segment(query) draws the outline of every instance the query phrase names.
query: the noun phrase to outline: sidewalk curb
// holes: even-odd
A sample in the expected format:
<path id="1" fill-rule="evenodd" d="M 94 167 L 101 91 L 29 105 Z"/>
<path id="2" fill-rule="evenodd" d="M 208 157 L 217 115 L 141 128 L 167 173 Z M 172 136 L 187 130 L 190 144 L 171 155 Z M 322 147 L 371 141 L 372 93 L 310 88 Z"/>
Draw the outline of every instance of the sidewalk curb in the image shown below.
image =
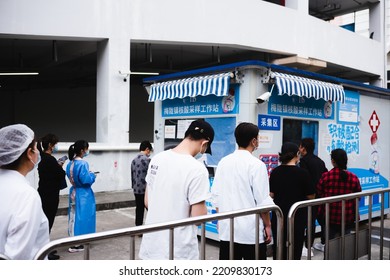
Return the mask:
<path id="1" fill-rule="evenodd" d="M 99 192 L 95 193 L 96 207 L 96 211 L 109 210 L 121 208 L 131 207 L 135 207 L 135 201 L 134 196 L 132 191 L 115 191 L 111 192 Z M 56 216 L 64 215 L 68 215 L 68 195 L 60 195 L 60 200 L 59 205 Z"/>

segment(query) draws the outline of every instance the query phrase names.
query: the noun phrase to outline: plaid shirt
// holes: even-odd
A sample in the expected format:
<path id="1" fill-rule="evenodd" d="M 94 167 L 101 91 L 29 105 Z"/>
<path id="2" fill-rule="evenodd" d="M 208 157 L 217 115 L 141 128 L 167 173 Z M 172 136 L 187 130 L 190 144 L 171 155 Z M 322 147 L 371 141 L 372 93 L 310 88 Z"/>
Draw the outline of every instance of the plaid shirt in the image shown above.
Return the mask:
<path id="1" fill-rule="evenodd" d="M 342 170 L 338 168 L 334 168 L 331 170 L 323 174 L 317 185 L 317 193 L 319 198 L 359 192 L 361 191 L 361 188 L 359 180 L 357 176 L 349 171 L 345 171 L 347 174 L 347 180 L 345 181 L 342 180 L 341 175 Z M 329 220 L 330 224 L 341 225 L 342 201 L 329 204 Z M 354 223 L 355 219 L 355 199 L 345 201 L 345 220 L 346 224 L 350 224 Z M 318 215 L 321 217 L 325 217 L 325 204 L 319 206 L 318 211 Z"/>

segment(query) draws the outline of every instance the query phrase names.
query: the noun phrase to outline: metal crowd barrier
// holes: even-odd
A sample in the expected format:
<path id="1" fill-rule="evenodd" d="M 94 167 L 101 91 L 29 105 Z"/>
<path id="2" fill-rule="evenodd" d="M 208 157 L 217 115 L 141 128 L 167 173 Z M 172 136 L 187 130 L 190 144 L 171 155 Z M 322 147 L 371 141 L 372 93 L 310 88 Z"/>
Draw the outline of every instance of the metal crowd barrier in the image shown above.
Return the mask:
<path id="1" fill-rule="evenodd" d="M 0 260 L 9 260 L 9 258 L 5 255 L 1 253 L 0 254 Z"/>
<path id="2" fill-rule="evenodd" d="M 355 229 L 352 240 L 354 244 L 353 253 L 353 259 L 358 259 L 359 254 L 362 250 L 359 246 L 363 244 L 359 235 L 366 234 L 366 244 L 367 248 L 363 248 L 362 252 L 366 252 L 370 261 L 371 257 L 372 216 L 373 195 L 380 194 L 381 207 L 380 214 L 380 245 L 379 258 L 383 261 L 384 235 L 384 200 L 385 193 L 390 193 L 390 188 L 384 188 L 386 189 L 362 191 L 362 192 L 315 199 L 298 202 L 292 205 L 289 211 L 287 219 L 287 231 L 288 233 L 286 245 L 288 248 L 288 259 L 294 259 L 294 220 L 298 209 L 303 208 L 307 208 L 307 220 L 311 222 L 312 216 L 312 206 L 325 205 L 325 251 L 324 258 L 329 260 L 330 252 L 330 243 L 334 241 L 329 239 L 329 204 L 335 202 L 342 202 L 342 213 L 341 236 L 339 241 L 341 259 L 345 259 L 346 253 L 346 237 L 350 238 L 345 233 L 345 202 L 348 200 L 355 199 L 356 208 L 355 223 Z M 364 197 L 369 197 L 368 216 L 368 229 L 361 230 L 359 220 L 359 199 Z M 307 223 L 307 244 L 311 244 L 312 238 L 312 223 Z M 309 260 L 311 259 L 310 248 L 308 248 L 309 252 L 307 258 Z M 389 251 L 389 260 L 390 258 L 390 249 Z"/>
<path id="3" fill-rule="evenodd" d="M 255 233 L 256 241 L 255 258 L 259 259 L 259 248 L 258 244 L 259 236 L 259 225 L 260 213 L 272 211 L 277 217 L 277 232 L 278 236 L 283 236 L 283 215 L 281 209 L 275 205 L 260 207 L 207 215 L 188 218 L 180 220 L 141 226 L 113 230 L 90 234 L 64 238 L 52 241 L 39 250 L 34 259 L 39 260 L 45 259 L 48 253 L 59 247 L 71 246 L 84 244 L 84 260 L 90 260 L 90 250 L 89 243 L 104 240 L 125 236 L 130 236 L 130 260 L 135 260 L 135 239 L 138 235 L 163 230 L 169 230 L 169 259 L 174 260 L 174 228 L 179 227 L 193 225 L 201 225 L 200 255 L 200 259 L 204 260 L 206 255 L 205 248 L 206 244 L 205 227 L 207 222 L 226 219 L 230 219 L 230 259 L 233 259 L 234 247 L 234 218 L 242 216 L 255 215 L 257 229 Z M 278 238 L 276 255 L 278 260 L 281 257 L 283 240 L 282 238 Z"/>

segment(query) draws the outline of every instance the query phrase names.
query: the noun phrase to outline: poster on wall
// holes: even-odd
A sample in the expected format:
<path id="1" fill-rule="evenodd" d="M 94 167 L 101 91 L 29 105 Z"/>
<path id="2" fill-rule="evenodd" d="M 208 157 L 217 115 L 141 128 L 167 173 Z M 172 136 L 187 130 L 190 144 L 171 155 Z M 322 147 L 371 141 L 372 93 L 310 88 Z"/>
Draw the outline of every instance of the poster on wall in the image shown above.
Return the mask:
<path id="1" fill-rule="evenodd" d="M 203 118 L 213 127 L 215 135 L 211 146 L 212 154 L 213 155 L 205 154 L 198 160 L 204 161 L 207 166 L 216 167 L 221 158 L 233 152 L 236 147 L 234 132 L 236 125 L 236 117 L 225 117 L 223 118 Z M 165 119 L 165 126 L 164 150 L 171 149 L 177 146 L 181 142 L 185 135 L 185 133 L 193 120 L 203 117 L 193 117 L 195 118 L 183 119 Z"/>
<path id="2" fill-rule="evenodd" d="M 345 102 L 343 103 L 340 102 L 338 106 L 339 110 L 338 109 L 337 119 L 338 123 L 353 124 L 358 124 L 359 120 L 359 116 L 360 112 L 359 113 L 360 103 L 360 95 L 356 92 L 348 90 L 345 90 Z"/>
<path id="3" fill-rule="evenodd" d="M 278 154 L 261 154 L 259 157 L 260 160 L 265 163 L 268 172 L 268 176 L 270 176 L 270 174 L 274 168 L 275 169 L 279 164 L 279 158 Z"/>
<path id="4" fill-rule="evenodd" d="M 348 124 L 329 123 L 327 126 L 327 134 L 330 136 L 327 138 L 329 142 L 326 145 L 326 150 L 329 155 L 332 150 L 338 148 L 344 149 L 348 154 L 356 153 L 354 154 L 360 154 L 360 129 L 358 125 Z"/>
<path id="5" fill-rule="evenodd" d="M 207 165 L 216 167 L 220 160 L 225 156 L 233 152 L 236 148 L 236 143 L 234 135 L 234 131 L 236 126 L 236 117 L 228 117 L 226 118 L 206 118 L 205 120 L 210 123 L 214 130 L 215 134 L 213 142 L 211 147 L 212 155 L 207 155 Z"/>
<path id="6" fill-rule="evenodd" d="M 338 148 L 343 149 L 347 152 L 348 157 L 353 156 L 360 155 L 364 152 L 369 154 L 367 159 L 359 160 L 359 167 L 349 168 L 347 169 L 358 177 L 363 191 L 368 190 L 387 188 L 390 185 L 388 179 L 381 175 L 380 163 L 381 151 L 377 132 L 380 126 L 380 118 L 374 109 L 367 123 L 361 125 L 368 125 L 372 131 L 372 135 L 368 135 L 370 139 L 364 139 L 371 144 L 370 147 L 363 147 L 363 151 L 360 150 L 360 144 L 361 138 L 360 133 L 361 129 L 358 123 L 359 105 L 359 98 L 349 96 L 348 104 L 344 107 L 340 106 L 344 112 L 338 114 L 339 123 L 329 123 L 327 126 L 327 135 L 324 135 L 324 139 L 327 139 L 326 150 L 329 154 L 333 150 Z M 378 194 L 372 196 L 372 210 L 373 216 L 378 216 L 381 209 L 381 203 L 383 203 L 387 212 L 389 208 L 389 193 L 382 196 Z M 363 219 L 367 218 L 369 210 L 369 197 L 365 197 L 359 201 L 359 213 Z"/>

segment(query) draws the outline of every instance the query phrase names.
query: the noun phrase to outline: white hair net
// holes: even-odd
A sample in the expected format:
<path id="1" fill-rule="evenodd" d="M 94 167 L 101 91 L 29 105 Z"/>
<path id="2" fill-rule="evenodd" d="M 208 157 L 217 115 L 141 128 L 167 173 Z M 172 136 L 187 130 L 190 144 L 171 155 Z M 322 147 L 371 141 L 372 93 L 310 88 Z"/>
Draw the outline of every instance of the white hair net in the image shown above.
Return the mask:
<path id="1" fill-rule="evenodd" d="M 6 165 L 11 163 L 18 159 L 32 142 L 34 138 L 34 132 L 30 128 L 23 124 L 17 124 L 13 125 L 7 126 L 0 129 L 0 166 Z"/>

